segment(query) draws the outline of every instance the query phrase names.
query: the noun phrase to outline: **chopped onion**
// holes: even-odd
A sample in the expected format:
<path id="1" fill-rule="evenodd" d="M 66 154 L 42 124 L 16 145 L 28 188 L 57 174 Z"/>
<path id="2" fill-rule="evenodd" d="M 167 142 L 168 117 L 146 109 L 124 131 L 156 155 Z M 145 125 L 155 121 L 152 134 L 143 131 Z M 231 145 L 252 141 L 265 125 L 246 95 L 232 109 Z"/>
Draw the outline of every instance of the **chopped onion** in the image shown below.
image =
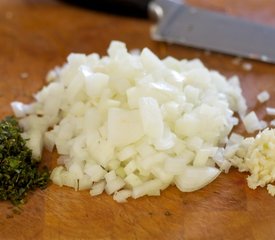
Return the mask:
<path id="1" fill-rule="evenodd" d="M 100 180 L 102 181 L 99 181 L 95 183 L 93 183 L 93 184 L 90 191 L 90 195 L 93 196 L 100 195 L 104 191 L 106 183 L 104 180 Z"/>
<path id="2" fill-rule="evenodd" d="M 234 126 L 239 123 L 233 112 L 238 112 L 250 132 L 263 127 L 252 112 L 245 116 L 247 107 L 240 86 L 239 79 L 235 76 L 228 80 L 216 71 L 208 70 L 200 60 L 180 60 L 170 57 L 161 60 L 153 52 L 147 48 L 133 54 L 129 53 L 124 42 L 112 41 L 106 55 L 102 57 L 95 53 L 89 55 L 70 53 L 64 66 L 50 71 L 47 77 L 48 84 L 34 95 L 35 101 L 29 105 L 14 101 L 11 106 L 24 130 L 23 136 L 28 139 L 28 145 L 32 148 L 34 156 L 41 157 L 43 146 L 52 152 L 55 148 L 59 154 L 58 165 L 52 172 L 51 177 L 52 181 L 60 186 L 68 186 L 78 190 L 90 189 L 90 194 L 95 197 L 104 191 L 108 194 L 113 194 L 113 199 L 119 202 L 125 202 L 128 197 L 136 198 L 144 196 L 159 196 L 161 191 L 174 183 L 182 191 L 195 191 L 210 183 L 223 171 L 228 171 L 230 164 L 223 154 L 230 156 L 236 152 L 234 147 L 239 138 L 233 135 L 229 138 L 232 145 L 223 150 L 222 146 L 228 141 L 228 136 Z"/>
<path id="3" fill-rule="evenodd" d="M 267 114 L 270 115 L 274 116 L 275 114 L 275 108 L 267 107 L 266 110 Z"/>
<path id="4" fill-rule="evenodd" d="M 271 126 L 275 127 L 275 119 L 274 119 L 270 121 L 270 126 Z"/>
<path id="5" fill-rule="evenodd" d="M 275 186 L 271 184 L 268 184 L 267 187 L 268 193 L 274 197 L 275 195 Z"/>
<path id="6" fill-rule="evenodd" d="M 195 191 L 205 186 L 209 183 L 213 181 L 220 173 L 220 172 L 221 171 L 216 168 L 210 167 L 194 167 L 188 166 L 190 167 L 186 167 L 184 171 L 179 175 L 175 177 L 175 183 L 178 188 L 183 192 L 190 192 Z"/>
<path id="7" fill-rule="evenodd" d="M 242 66 L 244 70 L 248 71 L 252 70 L 253 66 L 252 64 L 248 63 L 243 63 Z"/>
<path id="8" fill-rule="evenodd" d="M 248 133 L 252 133 L 258 130 L 262 129 L 261 123 L 258 118 L 255 112 L 253 111 L 249 113 L 242 119 L 242 120 L 244 124 L 245 128 Z"/>
<path id="9" fill-rule="evenodd" d="M 264 91 L 260 92 L 257 96 L 258 101 L 261 103 L 263 103 L 269 100 L 270 96 L 270 95 L 267 91 Z"/>
<path id="10" fill-rule="evenodd" d="M 130 197 L 132 194 L 131 190 L 128 190 L 124 189 L 126 190 L 121 190 L 117 192 L 114 193 L 113 198 L 116 201 L 121 203 L 122 202 L 126 202 L 128 197 Z"/>

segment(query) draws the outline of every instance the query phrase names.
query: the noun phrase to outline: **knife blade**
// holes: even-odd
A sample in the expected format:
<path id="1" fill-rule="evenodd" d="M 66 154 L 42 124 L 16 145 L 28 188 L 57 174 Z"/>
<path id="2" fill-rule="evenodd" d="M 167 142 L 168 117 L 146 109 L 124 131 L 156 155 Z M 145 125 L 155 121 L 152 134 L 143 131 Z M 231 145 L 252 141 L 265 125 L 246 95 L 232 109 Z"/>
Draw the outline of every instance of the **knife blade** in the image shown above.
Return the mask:
<path id="1" fill-rule="evenodd" d="M 151 36 L 153 40 L 183 45 L 196 48 L 257 60 L 270 63 L 275 63 L 275 27 L 268 26 L 243 19 L 204 9 L 192 7 L 178 0 L 100 0 L 96 1 L 88 0 L 66 0 L 72 3 L 76 3 L 83 6 L 105 11 L 122 14 L 142 17 L 146 16 L 150 16 L 158 20 L 152 27 L 151 32 Z"/>
<path id="2" fill-rule="evenodd" d="M 247 58 L 264 61 L 265 62 L 275 63 L 275 28 L 260 24 L 224 14 L 198 8 L 191 7 L 173 0 L 156 0 L 150 3 L 150 10 L 157 13 L 159 19 L 158 23 L 151 32 L 151 35 L 154 40 L 163 41 L 204 49 Z"/>

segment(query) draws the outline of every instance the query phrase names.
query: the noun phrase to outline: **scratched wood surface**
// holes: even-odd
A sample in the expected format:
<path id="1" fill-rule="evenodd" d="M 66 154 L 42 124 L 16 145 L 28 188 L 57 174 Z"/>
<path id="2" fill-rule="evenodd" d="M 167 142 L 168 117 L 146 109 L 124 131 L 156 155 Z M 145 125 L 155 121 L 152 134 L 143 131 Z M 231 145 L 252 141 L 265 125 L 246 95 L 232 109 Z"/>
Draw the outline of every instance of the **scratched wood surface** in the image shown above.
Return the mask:
<path id="1" fill-rule="evenodd" d="M 235 239 L 255 239 L 262 240 L 275 238 L 275 199 L 268 195 L 265 189 L 250 190 L 246 184 L 246 175 L 233 169 L 227 174 L 223 174 L 207 187 L 194 193 L 182 193 L 173 186 L 162 192 L 161 197 L 145 197 L 135 200 L 130 199 L 127 204 L 118 204 L 105 194 L 91 198 L 88 191 L 78 192 L 68 188 L 61 188 L 51 184 L 44 192 L 39 190 L 29 196 L 27 204 L 23 207 L 20 214 L 16 214 L 8 203 L 0 201 L 0 239 L 100 239 Z M 200 58 L 208 68 L 216 69 L 226 76 L 239 75 L 249 109 L 255 110 L 262 119 L 271 120 L 265 113 L 265 106 L 275 107 L 275 66 L 243 59 L 239 65 L 234 64 L 233 57 L 216 54 L 184 47 L 163 44 L 152 41 L 149 36 L 150 22 L 146 20 L 110 15 L 76 8 L 54 0 L 0 0 L 0 117 L 11 114 L 9 103 L 15 100 L 30 102 L 33 94 L 45 84 L 45 76 L 48 70 L 65 62 L 66 56 L 71 52 L 89 53 L 94 52 L 105 54 L 110 41 L 114 39 L 126 42 L 129 49 L 149 47 L 161 57 L 169 55 L 179 58 Z M 189 0 L 191 5 L 207 8 L 259 22 L 275 26 L 275 0 L 249 0 L 245 1 L 219 0 Z M 267 104 L 259 105 L 256 100 L 256 94 L 267 88 L 272 95 Z M 51 167 L 55 165 L 56 154 L 45 153 L 43 162 Z M 242 63 L 250 63 L 253 67 L 251 71 L 243 70 Z M 238 130 L 242 132 L 242 126 Z"/>

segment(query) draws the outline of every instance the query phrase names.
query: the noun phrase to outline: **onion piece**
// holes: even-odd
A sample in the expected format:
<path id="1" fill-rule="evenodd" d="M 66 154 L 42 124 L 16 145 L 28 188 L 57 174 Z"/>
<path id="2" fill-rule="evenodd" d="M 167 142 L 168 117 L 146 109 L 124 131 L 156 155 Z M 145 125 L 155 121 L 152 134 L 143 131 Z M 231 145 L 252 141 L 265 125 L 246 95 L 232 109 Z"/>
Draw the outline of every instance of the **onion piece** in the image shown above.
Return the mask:
<path id="1" fill-rule="evenodd" d="M 90 191 L 90 195 L 93 196 L 100 195 L 104 191 L 106 183 L 105 180 L 101 180 L 101 181 L 94 183 L 93 184 Z"/>
<path id="2" fill-rule="evenodd" d="M 159 179 L 153 179 L 155 180 L 150 180 L 140 185 L 133 188 L 132 193 L 132 197 L 135 199 L 151 193 L 154 191 L 159 190 L 163 184 Z"/>
<path id="3" fill-rule="evenodd" d="M 127 202 L 127 198 L 129 198 L 130 197 L 132 193 L 131 190 L 121 190 L 119 191 L 114 193 L 113 198 L 116 201 L 120 203 L 125 202 Z"/>
<path id="4" fill-rule="evenodd" d="M 252 133 L 256 131 L 261 129 L 261 124 L 255 112 L 253 111 L 249 113 L 242 119 L 242 120 L 246 130 L 248 133 Z"/>
<path id="5" fill-rule="evenodd" d="M 275 108 L 267 107 L 266 110 L 267 114 L 270 115 L 274 116 L 275 114 Z"/>
<path id="6" fill-rule="evenodd" d="M 108 125 L 107 129 L 108 133 L 108 141 L 115 146 L 125 146 L 134 142 L 135 142 L 140 139 L 143 135 L 143 130 L 139 113 L 139 111 L 137 110 L 128 111 L 116 108 L 111 108 L 108 112 Z M 121 134 L 123 133 L 128 133 L 126 134 Z"/>
<path id="7" fill-rule="evenodd" d="M 210 167 L 197 167 L 187 166 L 181 175 L 176 176 L 175 179 L 175 183 L 178 188 L 183 192 L 190 192 L 198 190 L 202 188 L 214 180 L 221 172 L 221 171 L 216 168 Z"/>
<path id="8" fill-rule="evenodd" d="M 263 103 L 269 100 L 270 99 L 270 95 L 267 91 L 264 91 L 260 92 L 257 96 L 258 101 L 261 103 Z"/>

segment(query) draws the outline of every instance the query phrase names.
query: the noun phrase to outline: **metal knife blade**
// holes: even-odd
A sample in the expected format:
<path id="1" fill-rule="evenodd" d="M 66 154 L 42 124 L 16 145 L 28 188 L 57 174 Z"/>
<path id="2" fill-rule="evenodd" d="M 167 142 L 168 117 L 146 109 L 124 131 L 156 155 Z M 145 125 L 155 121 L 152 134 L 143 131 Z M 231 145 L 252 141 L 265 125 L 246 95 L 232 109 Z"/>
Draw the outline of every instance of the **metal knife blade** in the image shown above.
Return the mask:
<path id="1" fill-rule="evenodd" d="M 223 53 L 262 61 L 271 63 L 275 63 L 275 28 L 263 25 L 227 15 L 225 14 L 193 7 L 183 3 L 183 0 L 62 0 L 64 1 L 92 9 L 131 16 L 146 17 L 149 11 L 149 15 L 157 16 L 158 22 L 152 27 L 151 36 L 154 40 L 184 45 L 191 47 L 199 48 Z"/>
<path id="2" fill-rule="evenodd" d="M 275 63 L 275 28 L 251 22 L 238 18 L 215 12 L 192 7 L 173 0 L 156 0 L 150 3 L 150 11 L 155 11 L 159 18 L 158 23 L 152 28 L 151 35 L 154 40 L 163 41 L 214 51 L 262 61 L 266 62 Z"/>

